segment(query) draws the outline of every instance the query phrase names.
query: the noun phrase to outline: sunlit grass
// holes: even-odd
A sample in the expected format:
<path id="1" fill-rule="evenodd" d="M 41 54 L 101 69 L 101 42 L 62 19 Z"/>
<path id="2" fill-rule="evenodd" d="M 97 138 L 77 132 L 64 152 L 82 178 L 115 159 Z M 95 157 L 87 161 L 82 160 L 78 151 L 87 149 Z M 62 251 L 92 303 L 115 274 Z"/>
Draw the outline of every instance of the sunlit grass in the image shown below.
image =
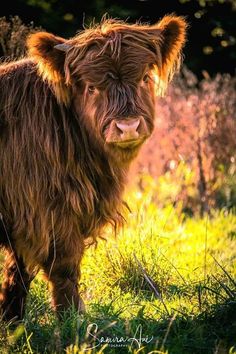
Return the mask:
<path id="1" fill-rule="evenodd" d="M 236 288 L 235 283 L 236 265 L 236 214 L 228 211 L 211 211 L 211 216 L 189 218 L 181 212 L 181 206 L 169 204 L 161 208 L 157 206 L 152 190 L 139 191 L 135 189 L 130 191 L 126 198 L 132 211 L 126 215 L 128 225 L 115 237 L 108 234 L 107 241 L 100 241 L 97 247 L 88 249 L 82 263 L 81 291 L 87 307 L 87 314 L 78 318 L 75 311 L 71 310 L 62 324 L 58 324 L 50 307 L 48 286 L 42 279 L 41 273 L 33 282 L 26 315 L 23 325 L 14 332 L 9 326 L 2 325 L 0 342 L 1 352 L 34 353 L 58 353 L 67 351 L 67 353 L 152 353 L 174 353 L 178 354 L 193 353 L 236 353 L 233 348 L 236 340 Z M 140 334 L 152 342 L 127 341 L 123 347 L 114 346 L 94 338 L 88 330 L 88 325 L 97 324 L 98 328 L 96 335 L 99 338 L 138 338 Z"/>

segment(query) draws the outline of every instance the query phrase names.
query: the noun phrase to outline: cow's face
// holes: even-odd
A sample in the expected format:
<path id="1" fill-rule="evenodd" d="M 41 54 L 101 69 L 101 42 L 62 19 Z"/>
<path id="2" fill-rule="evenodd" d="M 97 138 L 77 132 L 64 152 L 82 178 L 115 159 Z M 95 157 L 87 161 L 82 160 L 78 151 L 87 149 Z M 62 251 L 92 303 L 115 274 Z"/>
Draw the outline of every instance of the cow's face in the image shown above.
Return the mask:
<path id="1" fill-rule="evenodd" d="M 58 73 L 59 83 L 67 87 L 70 97 L 70 102 L 91 138 L 97 141 L 114 160 L 125 162 L 129 162 L 137 153 L 140 147 L 153 131 L 155 112 L 155 93 L 168 82 L 179 63 L 181 49 L 185 40 L 185 33 L 186 23 L 181 17 L 167 16 L 155 26 L 130 25 L 114 21 L 105 22 L 99 27 L 88 30 L 68 41 L 54 37 L 53 56 L 54 69 Z M 49 57 L 44 62 L 48 63 Z"/>
<path id="2" fill-rule="evenodd" d="M 113 58 L 111 48 L 107 48 L 106 52 L 101 53 L 101 48 L 96 45 L 88 50 L 84 58 L 76 68 L 71 68 L 73 73 L 71 77 L 71 82 L 73 93 L 73 104 L 78 114 L 83 120 L 88 131 L 94 139 L 98 139 L 108 153 L 119 160 L 128 161 L 136 155 L 138 150 L 145 140 L 149 137 L 153 130 L 155 111 L 155 80 L 153 63 L 154 59 L 154 54 L 148 50 L 130 45 L 121 44 L 120 51 L 118 57 Z"/>

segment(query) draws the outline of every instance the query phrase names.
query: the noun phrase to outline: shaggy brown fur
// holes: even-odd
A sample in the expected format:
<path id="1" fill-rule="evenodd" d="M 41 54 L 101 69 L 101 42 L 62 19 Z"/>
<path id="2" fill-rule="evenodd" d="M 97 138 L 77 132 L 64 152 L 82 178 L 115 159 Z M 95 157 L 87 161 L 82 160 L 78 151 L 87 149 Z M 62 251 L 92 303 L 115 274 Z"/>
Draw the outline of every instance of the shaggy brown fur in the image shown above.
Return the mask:
<path id="1" fill-rule="evenodd" d="M 77 289 L 80 262 L 89 239 L 95 242 L 105 224 L 110 223 L 115 227 L 122 223 L 122 193 L 129 163 L 136 156 L 141 145 L 153 131 L 155 111 L 155 93 L 161 94 L 180 63 L 181 50 L 185 40 L 186 23 L 182 17 L 166 16 L 157 25 L 151 26 L 138 24 L 132 25 L 118 21 L 110 20 L 103 21 L 99 26 L 88 29 L 69 40 L 46 33 L 34 33 L 28 40 L 29 55 L 25 59 L 0 66 L 0 211 L 0 243 L 8 252 L 5 268 L 5 279 L 2 286 L 1 309 L 3 317 L 8 320 L 12 318 L 21 319 L 24 313 L 24 305 L 30 282 L 38 268 L 42 268 L 52 284 L 54 304 L 60 312 L 72 304 L 82 310 L 83 305 Z"/>

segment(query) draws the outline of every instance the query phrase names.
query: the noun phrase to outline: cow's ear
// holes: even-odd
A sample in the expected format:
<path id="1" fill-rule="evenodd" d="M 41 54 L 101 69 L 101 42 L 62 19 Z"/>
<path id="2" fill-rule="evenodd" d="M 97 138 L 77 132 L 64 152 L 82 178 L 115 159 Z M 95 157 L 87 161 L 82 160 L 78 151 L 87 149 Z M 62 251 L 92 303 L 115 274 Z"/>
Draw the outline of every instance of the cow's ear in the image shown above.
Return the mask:
<path id="1" fill-rule="evenodd" d="M 67 41 L 62 38 L 46 32 L 39 32 L 34 34 L 30 35 L 27 41 L 27 45 L 29 54 L 38 65 L 42 73 L 50 79 L 54 80 L 62 78 L 64 75 L 64 66 L 65 54 L 67 45 Z"/>
<path id="2" fill-rule="evenodd" d="M 161 60 L 158 60 L 158 66 L 157 71 L 162 85 L 165 86 L 172 78 L 175 71 L 179 69 L 181 63 L 182 53 L 182 49 L 186 41 L 186 34 L 187 24 L 186 20 L 182 17 L 173 15 L 167 15 L 160 20 L 157 24 L 151 26 L 151 30 L 156 32 L 156 38 L 158 39 L 157 54 L 161 56 Z"/>
<path id="3" fill-rule="evenodd" d="M 165 16 L 157 25 L 161 32 L 160 31 L 161 38 L 162 36 L 161 45 L 162 63 L 164 66 L 171 67 L 177 62 L 181 55 L 181 52 L 186 40 L 186 32 L 187 24 L 184 18 L 175 16 Z"/>

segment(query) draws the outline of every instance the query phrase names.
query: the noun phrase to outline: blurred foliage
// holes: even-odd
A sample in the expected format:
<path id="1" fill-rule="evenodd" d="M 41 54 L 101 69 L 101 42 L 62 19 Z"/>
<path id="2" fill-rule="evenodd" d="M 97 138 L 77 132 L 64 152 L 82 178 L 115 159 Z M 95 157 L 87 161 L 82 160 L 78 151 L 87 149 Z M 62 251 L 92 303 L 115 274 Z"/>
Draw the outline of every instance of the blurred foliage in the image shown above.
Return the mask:
<path id="1" fill-rule="evenodd" d="M 206 70 L 211 74 L 218 72 L 228 72 L 234 75 L 235 71 L 236 52 L 235 48 L 236 42 L 236 23 L 235 19 L 236 9 L 236 0 L 169 0 L 159 2 L 155 0 L 132 0 L 128 1 L 124 0 L 117 1 L 111 0 L 92 0 L 88 1 L 82 0 L 11 0 L 4 3 L 4 8 L 2 7 L 0 11 L 0 16 L 5 16 L 18 15 L 26 24 L 34 21 L 35 26 L 41 26 L 47 30 L 66 37 L 74 35 L 77 30 L 81 29 L 93 21 L 100 21 L 103 15 L 106 13 L 111 16 L 131 21 L 132 22 L 139 20 L 146 22 L 155 23 L 166 14 L 174 12 L 178 15 L 186 16 L 189 23 L 188 42 L 184 51 L 185 55 L 185 64 L 200 77 L 202 70 Z"/>
<path id="2" fill-rule="evenodd" d="M 157 195 L 161 205 L 164 201 L 182 202 L 183 208 L 192 212 L 197 211 L 203 212 L 207 211 L 212 207 L 232 207 L 236 205 L 236 139 L 236 78 L 226 74 L 217 74 L 213 79 L 205 72 L 205 78 L 201 81 L 190 71 L 185 66 L 181 73 L 170 87 L 166 97 L 157 99 L 157 111 L 156 128 L 153 135 L 142 151 L 133 167 L 132 176 L 138 172 L 138 183 L 142 190 L 143 176 L 147 175 L 157 179 L 158 186 Z"/>
<path id="3" fill-rule="evenodd" d="M 25 44 L 27 36 L 31 33 L 33 33 L 39 30 L 39 28 L 35 28 L 32 22 L 28 25 L 23 24 L 21 19 L 17 16 L 11 17 L 9 21 L 4 17 L 0 18 L 0 57 L 15 58 L 19 58 L 25 55 L 26 49 Z"/>

